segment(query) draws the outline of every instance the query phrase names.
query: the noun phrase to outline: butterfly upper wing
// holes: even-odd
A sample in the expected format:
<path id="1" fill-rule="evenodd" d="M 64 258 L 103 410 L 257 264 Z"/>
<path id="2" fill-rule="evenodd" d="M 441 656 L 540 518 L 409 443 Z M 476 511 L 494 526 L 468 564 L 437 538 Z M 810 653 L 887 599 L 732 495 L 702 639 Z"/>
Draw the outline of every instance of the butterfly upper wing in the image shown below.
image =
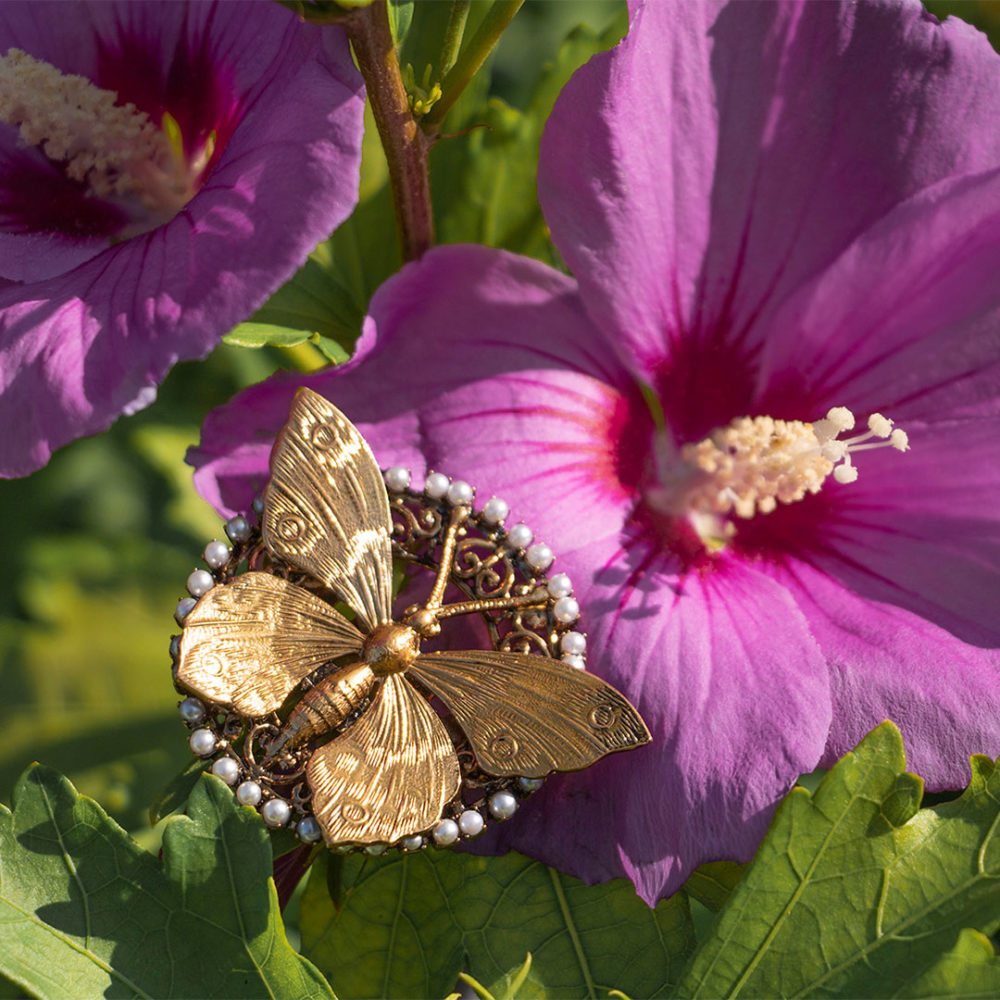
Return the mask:
<path id="1" fill-rule="evenodd" d="M 649 742 L 650 735 L 638 712 L 618 691 L 592 674 L 575 669 L 562 662 L 530 654 L 484 651 L 437 652 L 421 654 L 407 672 L 445 702 L 469 740 L 481 768 L 491 775 L 541 777 L 553 771 L 570 771 L 584 768 L 608 753 L 633 748 Z"/>
<path id="2" fill-rule="evenodd" d="M 345 732 L 314 752 L 305 771 L 312 794 L 312 809 L 328 843 L 392 843 L 405 836 L 426 831 L 439 820 L 445 805 L 459 792 L 460 770 L 454 747 L 439 717 L 427 702 L 400 673 L 387 676 L 372 707 Z"/>
<path id="3" fill-rule="evenodd" d="M 296 394 L 287 421 L 276 442 L 270 460 L 271 477 L 264 496 L 263 537 L 269 551 L 326 584 L 349 604 L 370 632 L 377 624 L 391 620 L 391 525 L 387 494 L 378 466 L 365 440 L 347 418 L 323 397 L 303 387 Z"/>
<path id="4" fill-rule="evenodd" d="M 308 591 L 272 574 L 248 571 L 229 584 L 216 586 L 203 596 L 185 618 L 175 678 L 188 689 L 213 702 L 233 708 L 250 717 L 261 717 L 277 709 L 291 690 L 317 667 L 344 654 L 358 654 L 362 645 L 362 634 L 330 605 Z"/>

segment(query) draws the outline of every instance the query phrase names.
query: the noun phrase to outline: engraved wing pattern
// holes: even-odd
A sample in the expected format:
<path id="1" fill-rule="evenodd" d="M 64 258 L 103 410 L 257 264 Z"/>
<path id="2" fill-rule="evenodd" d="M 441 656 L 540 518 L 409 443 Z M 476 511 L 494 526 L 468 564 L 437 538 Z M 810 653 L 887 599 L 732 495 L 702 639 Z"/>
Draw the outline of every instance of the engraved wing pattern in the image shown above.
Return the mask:
<path id="1" fill-rule="evenodd" d="M 328 843 L 390 843 L 410 834 L 425 831 L 439 821 L 446 804 L 458 793 L 461 779 L 458 758 L 446 729 L 430 705 L 399 673 L 386 677 L 374 704 L 347 731 L 314 751 L 305 773 L 312 792 L 312 808 Z"/>
<path id="2" fill-rule="evenodd" d="M 630 749 L 647 743 L 652 738 L 638 713 L 618 691 L 597 677 L 551 659 L 520 653 L 475 650 L 458 652 L 436 652 L 420 654 L 408 673 L 443 701 L 469 739 L 480 767 L 490 775 L 543 777 L 553 771 L 580 770 L 610 752 Z"/>
<path id="3" fill-rule="evenodd" d="M 204 595 L 186 617 L 180 647 L 176 677 L 181 684 L 210 701 L 252 717 L 261 717 L 277 709 L 295 686 L 319 666 L 345 654 L 359 654 L 363 639 L 359 631 L 330 605 L 303 588 L 268 573 L 247 572 L 229 584 L 217 586 Z"/>
<path id="4" fill-rule="evenodd" d="M 387 495 L 380 471 L 367 443 L 346 417 L 323 397 L 301 388 L 294 398 L 289 417 L 271 453 L 271 477 L 264 496 L 263 535 L 266 546 L 274 554 L 326 584 L 353 609 L 369 632 L 377 625 L 391 620 L 391 576 L 390 516 Z"/>

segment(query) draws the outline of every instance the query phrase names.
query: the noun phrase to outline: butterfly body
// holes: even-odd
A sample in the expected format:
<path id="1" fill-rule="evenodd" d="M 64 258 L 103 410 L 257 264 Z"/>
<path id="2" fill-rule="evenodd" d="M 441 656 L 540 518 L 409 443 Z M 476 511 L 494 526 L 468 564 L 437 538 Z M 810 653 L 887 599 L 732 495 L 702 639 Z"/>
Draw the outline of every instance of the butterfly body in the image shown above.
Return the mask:
<path id="1" fill-rule="evenodd" d="M 350 606 L 356 617 L 350 621 L 314 591 L 280 575 L 251 570 L 207 591 L 185 619 L 174 672 L 177 685 L 246 720 L 275 719 L 296 687 L 320 677 L 291 707 L 265 746 L 264 766 L 285 760 L 287 773 L 305 773 L 310 807 L 327 844 L 358 846 L 399 843 L 427 833 L 463 809 L 463 787 L 506 788 L 514 778 L 537 779 L 555 771 L 579 770 L 611 752 L 639 747 L 651 739 L 640 715 L 619 692 L 595 676 L 549 656 L 507 649 L 421 652 L 420 642 L 441 633 L 441 621 L 454 615 L 498 611 L 541 614 L 555 602 L 537 576 L 515 590 L 443 604 L 471 507 L 458 502 L 440 509 L 442 529 L 435 584 L 424 603 L 408 607 L 403 622 L 392 617 L 392 528 L 387 491 L 369 447 L 347 418 L 323 398 L 303 388 L 297 395 L 271 456 L 271 477 L 264 495 L 260 530 L 264 545 L 276 564 L 307 575 Z M 251 753 L 247 758 L 251 779 L 262 780 Z"/>

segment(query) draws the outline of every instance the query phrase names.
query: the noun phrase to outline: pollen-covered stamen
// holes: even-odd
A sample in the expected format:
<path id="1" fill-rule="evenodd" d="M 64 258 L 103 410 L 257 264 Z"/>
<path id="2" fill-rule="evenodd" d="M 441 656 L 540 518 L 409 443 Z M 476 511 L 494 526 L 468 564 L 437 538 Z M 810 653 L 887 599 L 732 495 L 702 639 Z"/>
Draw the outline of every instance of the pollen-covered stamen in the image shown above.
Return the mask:
<path id="1" fill-rule="evenodd" d="M 84 183 L 96 197 L 136 197 L 161 222 L 173 217 L 195 193 L 212 152 L 210 145 L 196 156 L 186 159 L 175 120 L 167 113 L 159 128 L 132 103 L 117 104 L 117 93 L 99 88 L 83 76 L 63 74 L 58 68 L 12 47 L 0 60 L 0 122 L 19 127 L 20 141 L 39 148 L 49 159 L 62 165 L 69 178 Z"/>
<path id="2" fill-rule="evenodd" d="M 888 445 L 904 452 L 908 447 L 907 435 L 887 418 L 876 413 L 868 419 L 869 432 L 844 439 L 838 436 L 854 428 L 854 415 L 844 407 L 836 407 L 817 423 L 777 420 L 770 417 L 739 418 L 701 442 L 683 446 L 680 457 L 701 472 L 686 494 L 688 511 L 700 514 L 725 514 L 731 511 L 742 518 L 773 511 L 779 503 L 792 503 L 820 490 L 830 474 L 841 484 L 857 480 L 858 471 L 851 461 L 852 454 Z"/>

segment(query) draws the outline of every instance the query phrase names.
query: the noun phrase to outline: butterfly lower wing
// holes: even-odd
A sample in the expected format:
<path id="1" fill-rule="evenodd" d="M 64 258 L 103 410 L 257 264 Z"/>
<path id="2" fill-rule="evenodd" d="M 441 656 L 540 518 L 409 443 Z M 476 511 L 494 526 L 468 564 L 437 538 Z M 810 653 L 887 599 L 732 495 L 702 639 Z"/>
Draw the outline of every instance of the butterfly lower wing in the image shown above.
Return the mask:
<path id="1" fill-rule="evenodd" d="M 264 496 L 263 537 L 269 551 L 326 584 L 349 604 L 369 630 L 391 618 L 391 525 L 387 494 L 378 466 L 366 442 L 346 417 L 323 397 L 303 387 L 296 394 L 287 420 L 271 453 L 271 477 Z"/>
<path id="2" fill-rule="evenodd" d="M 331 606 L 305 589 L 267 573 L 247 572 L 229 584 L 216 586 L 203 596 L 185 618 L 175 676 L 180 684 L 202 697 L 251 717 L 261 717 L 277 709 L 294 687 L 320 665 L 347 654 L 358 654 L 363 643 L 360 632 Z"/>
<path id="3" fill-rule="evenodd" d="M 481 768 L 491 775 L 541 777 L 553 771 L 580 770 L 608 753 L 635 748 L 650 741 L 650 734 L 635 708 L 615 689 L 597 677 L 548 658 L 526 653 L 479 651 L 422 653 L 408 672 L 444 702 L 468 738 Z"/>
<path id="4" fill-rule="evenodd" d="M 312 809 L 328 843 L 392 843 L 406 836 L 427 831 L 437 822 L 446 804 L 457 794 L 460 784 L 459 762 L 451 741 L 439 717 L 424 698 L 399 673 L 387 676 L 373 705 L 348 730 L 314 752 L 305 771 L 312 794 Z"/>

